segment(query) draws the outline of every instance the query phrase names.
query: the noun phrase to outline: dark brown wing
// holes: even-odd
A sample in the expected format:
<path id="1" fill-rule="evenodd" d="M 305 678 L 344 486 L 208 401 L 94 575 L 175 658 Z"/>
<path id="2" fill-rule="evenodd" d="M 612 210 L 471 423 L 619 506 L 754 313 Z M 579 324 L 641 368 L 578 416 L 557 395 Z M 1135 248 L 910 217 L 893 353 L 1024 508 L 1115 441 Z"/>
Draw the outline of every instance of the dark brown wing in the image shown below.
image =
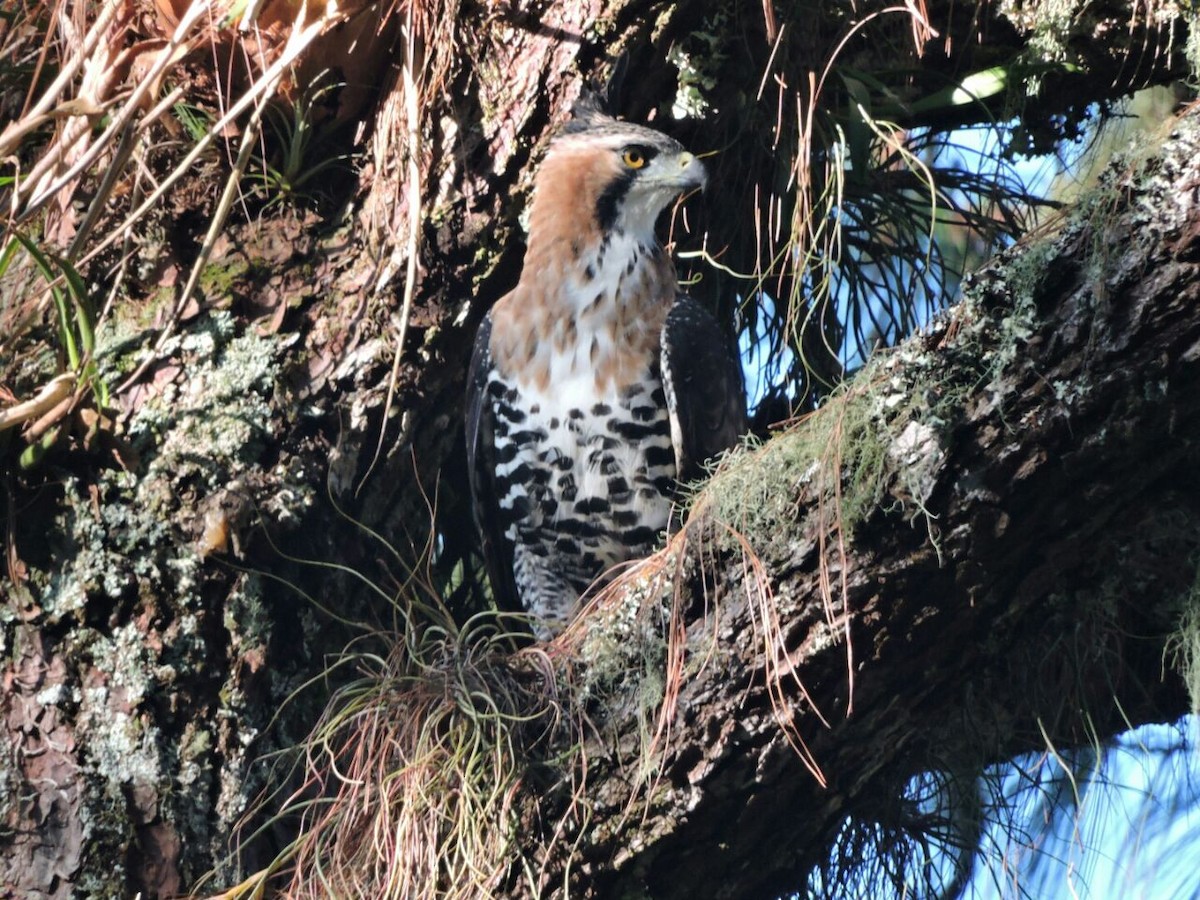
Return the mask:
<path id="1" fill-rule="evenodd" d="M 661 364 L 680 481 L 694 480 L 703 474 L 702 463 L 736 444 L 746 429 L 746 402 L 741 370 L 730 343 L 714 316 L 696 301 L 680 294 L 668 315 L 661 339 Z"/>
<path id="2" fill-rule="evenodd" d="M 477 332 L 468 378 L 466 404 L 466 447 L 475 519 L 482 541 L 482 551 L 496 604 L 499 608 L 512 611 L 521 611 L 520 598 L 516 587 L 513 568 L 513 545 L 505 538 L 501 521 L 495 479 L 496 465 L 494 423 L 494 400 L 488 394 L 488 385 L 492 364 L 489 351 L 492 320 L 490 312 L 482 321 Z"/>

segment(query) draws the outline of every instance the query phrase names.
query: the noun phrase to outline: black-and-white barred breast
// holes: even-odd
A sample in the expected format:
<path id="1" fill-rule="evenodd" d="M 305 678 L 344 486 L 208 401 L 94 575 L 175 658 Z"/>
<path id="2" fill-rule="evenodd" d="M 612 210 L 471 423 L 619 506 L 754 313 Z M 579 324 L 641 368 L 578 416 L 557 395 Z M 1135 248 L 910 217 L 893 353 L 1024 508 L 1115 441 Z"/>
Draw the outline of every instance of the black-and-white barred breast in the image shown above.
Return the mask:
<path id="1" fill-rule="evenodd" d="M 513 573 L 523 604 L 551 633 L 566 625 L 578 597 L 604 573 L 623 562 L 650 554 L 668 522 L 677 472 L 665 396 L 656 367 L 617 395 L 599 396 L 577 380 L 550 393 L 525 390 L 494 373 L 485 390 L 494 415 L 495 485 L 501 529 L 514 548 Z"/>

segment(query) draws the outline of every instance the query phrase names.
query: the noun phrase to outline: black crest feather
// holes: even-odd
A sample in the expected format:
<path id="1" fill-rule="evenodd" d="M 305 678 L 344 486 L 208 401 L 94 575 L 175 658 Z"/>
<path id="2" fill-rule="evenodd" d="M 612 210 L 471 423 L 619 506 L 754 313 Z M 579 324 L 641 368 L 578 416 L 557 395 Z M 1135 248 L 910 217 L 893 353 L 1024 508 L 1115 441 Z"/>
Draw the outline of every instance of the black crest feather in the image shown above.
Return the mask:
<path id="1" fill-rule="evenodd" d="M 562 134 L 578 134 L 592 129 L 613 119 L 607 110 L 600 95 L 586 90 L 573 107 L 571 113 L 571 118 L 561 129 Z"/>
<path id="2" fill-rule="evenodd" d="M 608 79 L 602 84 L 595 82 L 584 89 L 572 109 L 572 119 L 563 127 L 563 133 L 571 134 L 585 131 L 608 120 L 616 118 L 616 110 L 621 108 L 621 96 L 629 64 L 628 53 L 623 53 L 610 63 Z"/>

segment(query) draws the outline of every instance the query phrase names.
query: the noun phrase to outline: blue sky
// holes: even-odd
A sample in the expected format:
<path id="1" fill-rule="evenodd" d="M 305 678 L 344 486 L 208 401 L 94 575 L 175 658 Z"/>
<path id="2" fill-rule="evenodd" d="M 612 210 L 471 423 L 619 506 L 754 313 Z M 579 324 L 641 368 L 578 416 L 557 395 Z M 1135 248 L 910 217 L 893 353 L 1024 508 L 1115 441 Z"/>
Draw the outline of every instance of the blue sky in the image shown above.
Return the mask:
<path id="1" fill-rule="evenodd" d="M 1146 725 L 1120 736 L 1085 767 L 1073 767 L 1071 774 L 1079 790 L 1072 789 L 1064 765 L 1051 754 L 1025 757 L 1018 761 L 1024 775 L 1010 768 L 1001 781 L 1015 819 L 1023 823 L 1022 834 L 1014 840 L 998 824 L 987 831 L 978 869 L 964 896 L 973 900 L 998 900 L 1016 897 L 1110 900 L 1180 900 L 1200 897 L 1200 753 L 1196 753 L 1199 721 L 1192 715 L 1169 725 Z"/>

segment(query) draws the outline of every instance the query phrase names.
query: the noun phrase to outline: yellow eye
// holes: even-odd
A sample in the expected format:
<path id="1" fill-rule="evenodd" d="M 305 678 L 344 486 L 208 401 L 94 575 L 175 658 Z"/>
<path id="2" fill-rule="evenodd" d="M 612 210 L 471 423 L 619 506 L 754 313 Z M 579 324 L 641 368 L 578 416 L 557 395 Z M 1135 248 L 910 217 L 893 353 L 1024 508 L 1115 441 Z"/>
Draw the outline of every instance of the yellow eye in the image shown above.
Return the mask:
<path id="1" fill-rule="evenodd" d="M 645 166 L 647 162 L 647 157 L 639 148 L 626 148 L 622 154 L 622 159 L 625 165 L 631 169 L 639 169 Z"/>

